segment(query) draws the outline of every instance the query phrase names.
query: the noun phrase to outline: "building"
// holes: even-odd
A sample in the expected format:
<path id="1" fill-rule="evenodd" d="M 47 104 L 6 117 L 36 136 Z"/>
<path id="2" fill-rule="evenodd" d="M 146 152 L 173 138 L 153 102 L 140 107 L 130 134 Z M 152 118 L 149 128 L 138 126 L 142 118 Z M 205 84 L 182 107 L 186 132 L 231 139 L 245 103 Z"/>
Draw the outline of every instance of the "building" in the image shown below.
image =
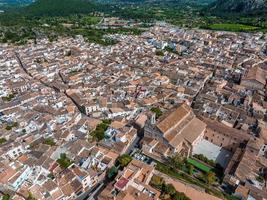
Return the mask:
<path id="1" fill-rule="evenodd" d="M 263 90 L 266 85 L 266 78 L 267 74 L 266 71 L 259 67 L 251 67 L 253 68 L 249 69 L 248 73 L 242 78 L 241 85 L 247 88 L 255 90 Z"/>
<path id="2" fill-rule="evenodd" d="M 154 150 L 157 149 L 157 145 L 161 144 L 167 148 L 160 148 L 165 149 L 170 154 L 179 153 L 185 156 L 189 156 L 191 154 L 192 150 L 197 143 L 203 139 L 206 128 L 206 124 L 197 118 L 194 114 L 191 108 L 185 104 L 182 104 L 172 112 L 165 115 L 159 118 L 159 120 L 155 121 L 155 116 L 151 116 L 150 120 L 147 120 L 145 127 L 145 142 L 146 138 L 153 138 L 153 142 L 149 144 L 147 143 L 143 143 L 144 146 L 149 153 L 153 153 Z"/>
<path id="3" fill-rule="evenodd" d="M 107 187 L 104 191 L 103 190 L 99 196 L 99 200 L 110 199 L 109 196 L 113 196 L 113 199 L 119 200 L 140 199 L 154 200 L 159 199 L 160 193 L 160 192 L 150 186 L 149 183 L 153 175 L 154 167 L 137 160 L 132 160 L 124 170 L 119 174 L 118 174 L 114 185 L 112 186 Z"/>

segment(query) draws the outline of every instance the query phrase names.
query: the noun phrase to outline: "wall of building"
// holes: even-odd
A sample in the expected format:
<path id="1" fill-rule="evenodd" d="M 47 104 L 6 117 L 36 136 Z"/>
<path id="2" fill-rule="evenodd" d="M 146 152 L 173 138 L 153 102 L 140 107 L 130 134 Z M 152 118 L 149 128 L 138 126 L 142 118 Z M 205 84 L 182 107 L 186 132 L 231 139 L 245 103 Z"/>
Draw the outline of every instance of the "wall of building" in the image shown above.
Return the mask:
<path id="1" fill-rule="evenodd" d="M 224 147 L 226 149 L 233 152 L 239 147 L 240 143 L 244 142 L 243 141 L 242 139 L 235 137 L 231 137 L 225 134 L 220 133 L 211 129 L 207 128 L 206 132 L 205 130 L 204 138 L 209 141 L 218 146 Z"/>

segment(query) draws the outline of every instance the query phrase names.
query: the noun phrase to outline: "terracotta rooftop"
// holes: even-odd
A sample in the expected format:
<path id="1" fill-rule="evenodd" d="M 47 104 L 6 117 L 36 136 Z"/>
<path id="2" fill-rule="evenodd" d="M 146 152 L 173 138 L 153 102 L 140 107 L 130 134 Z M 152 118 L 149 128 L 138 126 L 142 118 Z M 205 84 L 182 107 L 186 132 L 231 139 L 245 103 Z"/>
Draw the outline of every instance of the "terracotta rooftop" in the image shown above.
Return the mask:
<path id="1" fill-rule="evenodd" d="M 174 111 L 165 118 L 158 123 L 157 126 L 161 131 L 165 134 L 178 125 L 189 115 L 191 111 L 190 107 L 185 104 L 183 104 L 180 106 Z"/>

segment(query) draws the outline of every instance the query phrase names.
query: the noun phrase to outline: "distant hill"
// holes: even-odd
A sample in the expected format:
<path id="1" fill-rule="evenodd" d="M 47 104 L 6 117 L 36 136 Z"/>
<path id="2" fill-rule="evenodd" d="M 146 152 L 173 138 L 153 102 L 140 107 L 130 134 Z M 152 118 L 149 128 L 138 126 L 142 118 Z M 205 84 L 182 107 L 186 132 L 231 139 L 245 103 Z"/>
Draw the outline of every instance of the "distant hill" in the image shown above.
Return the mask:
<path id="1" fill-rule="evenodd" d="M 30 4 L 31 3 L 35 1 L 36 0 L 0 0 L 0 7 L 3 6 L 14 6 L 18 5 L 17 6 Z"/>
<path id="2" fill-rule="evenodd" d="M 34 2 L 36 0 L 0 0 L 0 10 L 6 10 L 10 8 L 26 6 Z"/>
<path id="3" fill-rule="evenodd" d="M 210 8 L 211 11 L 220 12 L 231 12 L 249 14 L 262 14 L 260 13 L 266 14 L 267 12 L 267 0 L 217 0 L 217 1 L 211 4 L 209 8 Z"/>
<path id="4" fill-rule="evenodd" d="M 86 0 L 37 0 L 37 1 L 19 10 L 22 13 L 29 16 L 39 17 L 46 16 L 64 16 L 72 14 L 90 13 L 91 12 L 96 8 L 94 4 Z"/>

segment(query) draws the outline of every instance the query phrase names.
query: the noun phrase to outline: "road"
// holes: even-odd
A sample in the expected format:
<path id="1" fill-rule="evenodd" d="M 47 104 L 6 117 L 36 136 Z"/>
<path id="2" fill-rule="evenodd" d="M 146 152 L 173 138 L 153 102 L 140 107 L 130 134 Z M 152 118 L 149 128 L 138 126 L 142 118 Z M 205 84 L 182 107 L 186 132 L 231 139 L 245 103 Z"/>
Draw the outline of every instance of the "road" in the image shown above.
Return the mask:
<path id="1" fill-rule="evenodd" d="M 18 53 L 15 53 L 16 58 L 19 64 L 19 65 L 24 72 L 30 77 L 40 83 L 46 87 L 48 87 L 52 89 L 57 93 L 59 93 L 63 94 L 66 98 L 70 99 L 73 103 L 83 115 L 85 113 L 82 113 L 81 109 L 73 99 L 73 98 L 70 97 L 66 92 L 67 91 L 61 92 L 57 90 L 52 86 L 45 82 L 39 79 L 37 79 L 30 74 L 27 69 L 22 62 L 20 57 Z M 63 82 L 65 85 L 64 81 Z"/>

